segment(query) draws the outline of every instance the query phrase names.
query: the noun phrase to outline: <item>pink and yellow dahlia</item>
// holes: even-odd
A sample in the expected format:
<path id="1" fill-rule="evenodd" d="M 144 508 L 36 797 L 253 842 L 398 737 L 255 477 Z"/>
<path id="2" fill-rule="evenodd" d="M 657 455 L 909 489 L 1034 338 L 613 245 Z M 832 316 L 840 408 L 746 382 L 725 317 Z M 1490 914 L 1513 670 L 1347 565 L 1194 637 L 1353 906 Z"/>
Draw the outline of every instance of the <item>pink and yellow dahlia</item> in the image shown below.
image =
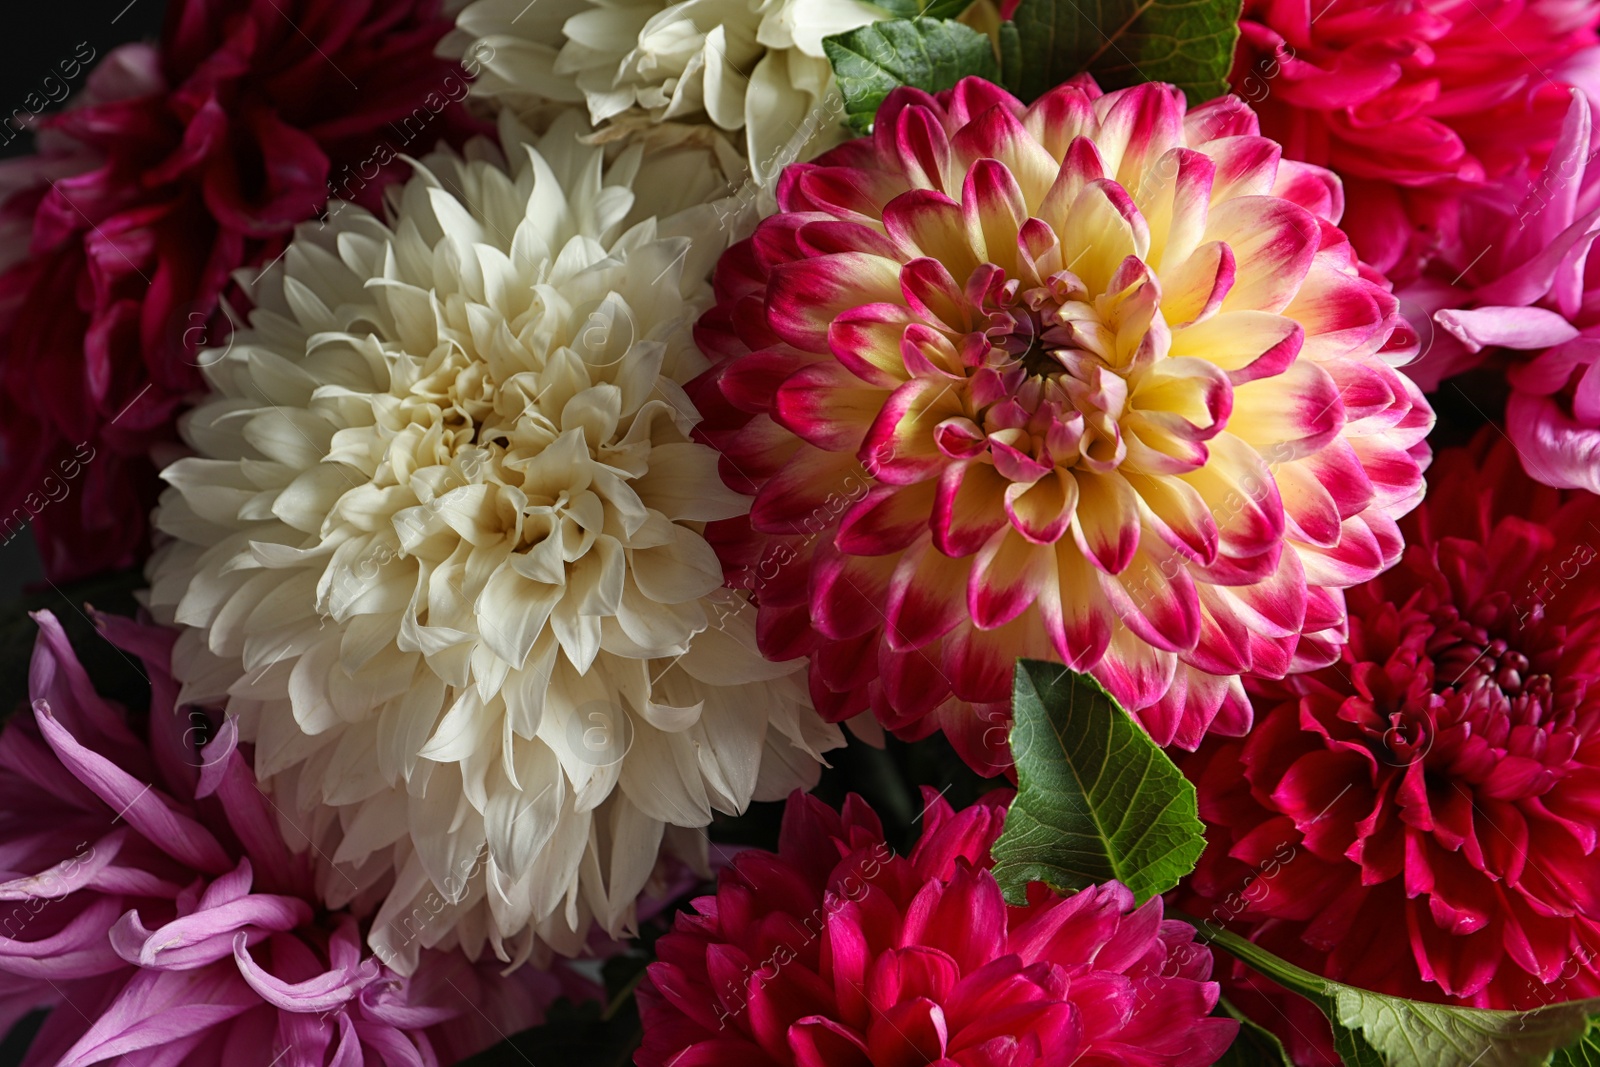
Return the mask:
<path id="1" fill-rule="evenodd" d="M 1337 665 L 1263 686 L 1255 695 L 1261 719 L 1245 740 L 1213 739 L 1181 764 L 1197 786 L 1209 844 L 1187 886 L 1186 910 L 1239 930 L 1294 963 L 1335 980 L 1410 998 L 1515 1010 L 1600 994 L 1600 614 L 1600 500 L 1588 493 L 1562 493 L 1526 479 L 1509 444 L 1486 431 L 1473 448 L 1440 453 L 1426 504 L 1402 524 L 1409 543 L 1402 563 L 1371 583 L 1349 591 L 1351 637 Z"/>
<path id="2" fill-rule="evenodd" d="M 700 898 L 656 944 L 658 956 L 638 994 L 646 1037 L 635 1061 L 641 1067 L 1163 1067 L 1204 1067 L 1216 1061 L 1236 1034 L 1237 1023 L 1209 1015 L 1219 999 L 1210 954 L 1185 922 L 1164 919 L 1159 897 L 1135 908 L 1132 892 L 1114 881 L 1063 898 L 1035 882 L 1023 907 L 1008 907 L 991 872 L 991 847 L 1004 826 L 1006 793 L 994 793 L 959 813 L 928 789 L 924 834 L 908 858 L 894 855 L 872 810 L 853 795 L 840 814 L 813 797 L 796 794 L 788 801 L 778 853 L 743 851 L 720 876 L 715 895 Z"/>
<path id="3" fill-rule="evenodd" d="M 697 389 L 728 485 L 755 497 L 749 517 L 712 530 L 731 580 L 756 592 L 760 648 L 774 660 L 809 654 L 811 694 L 824 714 L 840 720 L 868 709 L 905 738 L 943 728 L 976 768 L 1007 766 L 1005 722 L 1015 657 L 1053 658 L 1094 674 L 1162 742 L 1194 747 L 1209 727 L 1238 735 L 1251 721 L 1240 674 L 1278 676 L 1331 661 L 1345 629 L 1343 588 L 1369 579 L 1399 558 L 1396 519 L 1419 500 L 1432 413 L 1415 387 L 1388 365 L 1415 344 L 1383 279 L 1361 266 L 1336 224 L 1342 205 L 1339 182 L 1323 169 L 1285 161 L 1240 100 L 1225 97 L 1186 113 L 1181 92 L 1155 83 L 1104 95 L 1087 79 L 1059 87 L 1029 106 L 976 78 L 941 96 L 898 90 L 880 109 L 874 134 L 786 172 L 777 191 L 781 210 L 725 256 L 715 277 L 719 303 L 700 320 L 696 339 L 715 363 Z"/>
<path id="4" fill-rule="evenodd" d="M 1556 141 L 1570 83 L 1600 89 L 1594 46 L 1600 6 L 1568 0 L 1424 0 L 1404 4 L 1388 0 L 1247 0 L 1231 79 L 1237 92 L 1256 106 L 1265 133 L 1281 143 L 1288 157 L 1330 167 L 1345 179 L 1349 210 L 1344 224 L 1361 257 L 1400 281 L 1409 280 L 1452 232 L 1458 199 L 1464 193 L 1542 162 Z"/>

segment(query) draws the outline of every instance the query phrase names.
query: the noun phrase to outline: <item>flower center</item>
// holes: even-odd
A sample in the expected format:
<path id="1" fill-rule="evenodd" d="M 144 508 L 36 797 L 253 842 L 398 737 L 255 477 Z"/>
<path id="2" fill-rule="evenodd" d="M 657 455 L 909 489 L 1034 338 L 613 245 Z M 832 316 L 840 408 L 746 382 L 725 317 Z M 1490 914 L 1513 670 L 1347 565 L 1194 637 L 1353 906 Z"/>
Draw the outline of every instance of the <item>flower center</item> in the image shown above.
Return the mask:
<path id="1" fill-rule="evenodd" d="M 1492 779 L 1517 794 L 1503 799 L 1543 795 L 1561 778 L 1578 742 L 1570 700 L 1562 697 L 1555 674 L 1561 643 L 1558 637 L 1538 630 L 1514 634 L 1517 644 L 1493 633 L 1498 618 L 1491 605 L 1482 605 L 1465 618 L 1453 607 L 1437 611 L 1419 626 L 1421 661 L 1433 663 L 1431 678 L 1408 658 L 1391 663 L 1388 677 L 1396 683 L 1378 707 L 1389 706 L 1380 728 L 1366 727 L 1370 746 L 1381 761 L 1395 767 L 1423 761 L 1431 781 L 1480 785 Z M 1512 783 L 1494 769 L 1510 756 L 1543 766 Z"/>
<path id="2" fill-rule="evenodd" d="M 1117 292 L 1091 297 L 1081 281 L 1069 271 L 1058 272 L 1039 287 L 1023 291 L 990 264 L 976 272 L 967 287 L 981 316 L 979 332 L 967 338 L 967 350 L 981 353 L 968 372 L 971 401 L 979 409 L 975 420 L 955 420 L 964 432 L 987 439 L 999 473 L 1014 481 L 1033 482 L 1052 469 L 1084 468 L 1106 474 L 1120 466 L 1128 453 L 1120 422 L 1131 409 L 1130 396 L 1164 348 L 1144 341 L 1153 319 L 1162 338 L 1166 334 L 1154 302 L 1160 288 L 1151 276 L 1139 275 Z"/>
<path id="3" fill-rule="evenodd" d="M 1018 359 L 1025 373 L 1030 377 L 1049 378 L 1062 372 L 1063 365 L 1057 354 L 1059 350 L 1045 342 L 1043 338 L 1043 329 L 1039 324 L 1036 316 L 1030 315 L 1024 322 L 1030 327 L 1031 337 L 1027 348 Z"/>
<path id="4" fill-rule="evenodd" d="M 628 513 L 613 524 L 614 530 L 637 528 L 644 509 L 626 483 L 644 468 L 651 444 L 648 433 L 635 442 L 617 440 L 633 424 L 618 386 L 600 379 L 579 357 L 560 353 L 543 368 L 498 381 L 489 363 L 451 346 L 441 346 L 426 357 L 390 353 L 388 389 L 371 394 L 372 422 L 342 429 L 334 447 L 341 458 L 367 471 L 368 483 L 345 493 L 328 518 L 363 533 L 364 550 L 334 557 L 321 610 L 340 622 L 358 606 L 358 596 L 390 563 L 412 559 L 454 567 L 464 560 L 519 557 L 518 572 L 530 580 L 563 587 L 607 527 L 607 512 L 620 496 Z"/>

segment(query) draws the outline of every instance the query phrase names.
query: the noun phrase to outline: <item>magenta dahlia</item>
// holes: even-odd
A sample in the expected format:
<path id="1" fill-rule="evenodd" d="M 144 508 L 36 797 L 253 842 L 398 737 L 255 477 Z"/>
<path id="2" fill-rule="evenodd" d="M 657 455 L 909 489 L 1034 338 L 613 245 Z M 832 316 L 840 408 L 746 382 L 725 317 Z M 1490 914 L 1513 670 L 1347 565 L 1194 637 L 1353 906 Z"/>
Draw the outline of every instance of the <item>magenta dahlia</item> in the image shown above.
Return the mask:
<path id="1" fill-rule="evenodd" d="M 1404 290 L 1408 305 L 1434 317 L 1434 330 L 1424 355 L 1405 372 L 1430 391 L 1445 378 L 1480 365 L 1504 371 L 1510 388 L 1505 415 L 1506 430 L 1530 476 L 1551 486 L 1600 492 L 1600 256 L 1590 256 L 1600 229 L 1600 167 L 1590 101 L 1574 93 L 1557 146 L 1541 173 L 1511 178 L 1461 203 L 1460 238 L 1423 278 Z"/>
<path id="2" fill-rule="evenodd" d="M 1206 1067 L 1230 1045 L 1238 1024 L 1209 1015 L 1219 996 L 1210 976 L 1212 957 L 1184 922 L 1163 919 L 1159 897 L 1137 908 L 1128 889 L 1113 882 L 1061 898 L 1035 883 L 1025 907 L 1007 907 L 990 869 L 990 848 L 1002 829 L 1006 800 L 998 793 L 959 813 L 928 789 L 924 834 L 909 858 L 892 854 L 876 816 L 856 795 L 847 799 L 842 815 L 812 797 L 794 794 L 785 813 L 778 854 L 746 850 L 720 875 L 715 896 L 701 897 L 656 944 L 658 955 L 638 993 L 645 1034 L 638 1067 L 1117 1067 Z"/>
<path id="3" fill-rule="evenodd" d="M 424 952 L 416 972 L 403 978 L 363 950 L 361 926 L 351 914 L 320 910 L 309 854 L 291 852 L 280 832 L 280 815 L 258 790 L 230 720 L 201 748 L 195 739 L 209 728 L 175 714 L 176 683 L 167 672 L 173 634 L 113 617 L 99 619 L 104 635 L 141 661 L 153 684 L 148 739 L 135 735 L 121 709 L 97 696 L 54 617 L 44 613 L 31 671 L 32 714 L 19 712 L 0 733 L 0 1032 L 33 1008 L 54 1007 L 27 1053 L 26 1067 L 81 1067 L 109 1060 L 131 1065 L 279 1067 L 433 1067 L 473 1054 L 507 1034 L 540 1023 L 544 1007 L 563 992 L 584 996 L 590 987 L 567 973 L 524 968 L 507 978 L 456 953 Z"/>
<path id="4" fill-rule="evenodd" d="M 975 768 L 1004 768 L 1013 660 L 1053 658 L 1094 674 L 1161 742 L 1193 747 L 1209 727 L 1241 734 L 1251 721 L 1239 674 L 1274 675 L 1329 662 L 1343 636 L 1343 588 L 1369 579 L 1399 557 L 1395 519 L 1419 500 L 1432 413 L 1414 386 L 1384 359 L 1404 359 L 1414 339 L 1384 281 L 1359 265 L 1339 229 L 1340 185 L 1326 170 L 1281 160 L 1246 106 L 1228 97 L 1185 113 L 1181 91 L 1153 83 L 1104 95 L 1087 79 L 1056 88 L 1028 107 L 989 83 L 969 78 L 939 97 L 898 89 L 879 110 L 874 134 L 784 173 L 777 192 L 780 211 L 724 256 L 715 278 L 719 303 L 698 323 L 697 340 L 715 364 L 697 384 L 707 438 L 721 449 L 727 484 L 755 497 L 750 515 L 711 532 L 731 581 L 756 592 L 760 649 L 775 661 L 809 654 L 812 699 L 837 720 L 868 710 L 905 738 L 943 728 Z"/>
<path id="5" fill-rule="evenodd" d="M 467 91 L 463 69 L 434 58 L 433 50 L 450 23 L 436 12 L 437 0 L 171 0 L 159 46 L 128 45 L 107 55 L 67 110 L 37 120 L 39 154 L 0 168 L 0 232 L 21 235 L 22 256 L 8 249 L 0 279 L 0 540 L 32 523 L 49 577 L 61 580 L 137 563 L 145 546 L 146 519 L 159 491 L 149 450 L 177 438 L 175 418 L 187 395 L 202 387 L 199 351 L 226 342 L 229 324 L 218 303 L 235 269 L 269 262 L 283 251 L 294 224 L 316 217 L 332 196 L 376 207 L 383 178 L 404 168 L 398 153 L 421 154 L 441 138 L 456 139 L 471 126 L 457 103 Z"/>
<path id="6" fill-rule="evenodd" d="M 1350 640 L 1336 665 L 1259 688 L 1258 723 L 1244 740 L 1211 740 L 1183 765 L 1197 786 L 1209 844 L 1189 884 L 1188 910 L 1241 931 L 1292 962 L 1330 978 L 1380 992 L 1485 1007 L 1521 1009 L 1600 993 L 1600 568 L 1600 498 L 1551 490 L 1525 479 L 1508 444 L 1440 453 L 1425 506 L 1405 523 L 1408 545 L 1402 562 L 1377 580 L 1349 591 Z"/>
<path id="7" fill-rule="evenodd" d="M 1362 258 L 1399 280 L 1411 278 L 1453 226 L 1456 199 L 1462 192 L 1541 163 L 1557 139 L 1570 81 L 1600 89 L 1593 52 L 1600 6 L 1570 0 L 1247 0 L 1231 79 L 1236 91 L 1256 106 L 1264 133 L 1278 141 L 1288 157 L 1330 167 L 1344 179 L 1348 209 L 1344 225 Z"/>

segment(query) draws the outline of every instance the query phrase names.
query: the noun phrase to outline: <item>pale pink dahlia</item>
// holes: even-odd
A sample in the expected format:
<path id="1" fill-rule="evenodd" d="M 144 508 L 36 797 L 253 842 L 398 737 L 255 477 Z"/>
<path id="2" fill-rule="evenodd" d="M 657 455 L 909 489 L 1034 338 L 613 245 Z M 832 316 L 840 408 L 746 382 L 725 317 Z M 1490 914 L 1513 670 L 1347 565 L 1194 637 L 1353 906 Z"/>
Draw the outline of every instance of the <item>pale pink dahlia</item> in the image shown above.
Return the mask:
<path id="1" fill-rule="evenodd" d="M 101 618 L 102 631 L 121 649 L 139 657 L 153 684 L 147 739 L 134 734 L 121 709 L 96 695 L 55 618 L 43 613 L 31 673 L 32 713 L 19 712 L 0 734 L 0 1031 L 35 1007 L 54 1007 L 29 1049 L 24 1067 L 82 1067 L 107 1061 L 144 1067 L 431 1067 L 473 1054 L 508 1033 L 539 1024 L 545 1006 L 563 991 L 582 994 L 588 986 L 565 974 L 525 968 L 505 978 L 454 953 L 425 952 L 416 973 L 403 978 L 363 951 L 361 928 L 353 914 L 320 910 L 309 857 L 290 851 L 280 834 L 278 813 L 258 790 L 229 720 L 203 748 L 195 740 L 211 729 L 203 719 L 175 715 L 176 683 L 167 672 L 173 634 L 120 619 Z"/>
<path id="2" fill-rule="evenodd" d="M 1342 589 L 1377 575 L 1402 551 L 1394 520 L 1419 500 L 1432 413 L 1415 387 L 1387 364 L 1415 342 L 1383 280 L 1360 265 L 1338 227 L 1340 185 L 1326 170 L 1281 160 L 1246 105 L 1226 97 L 1185 113 L 1182 93 L 1154 83 L 1104 95 L 1087 79 L 1059 87 L 1027 107 L 993 85 L 971 78 L 939 97 L 899 90 L 880 109 L 874 134 L 786 172 L 777 191 L 781 210 L 725 256 L 716 276 L 719 304 L 701 319 L 696 338 L 716 364 L 698 383 L 707 436 L 724 451 L 723 478 L 755 499 L 749 518 L 713 531 L 732 581 L 756 591 L 760 648 L 775 661 L 810 654 L 811 696 L 825 715 L 839 720 L 868 709 L 905 738 L 944 728 L 974 767 L 1003 768 L 1012 665 L 1018 656 L 1056 659 L 1093 674 L 1162 742 L 1194 747 L 1209 727 L 1241 734 L 1251 721 L 1239 674 L 1280 675 L 1331 661 L 1346 625 Z"/>
<path id="3" fill-rule="evenodd" d="M 1231 79 L 1236 92 L 1256 106 L 1264 132 L 1281 143 L 1288 157 L 1330 167 L 1344 179 L 1349 206 L 1345 226 L 1361 257 L 1399 280 L 1410 278 L 1453 228 L 1456 200 L 1463 193 L 1543 161 L 1558 136 L 1569 82 L 1596 86 L 1593 52 L 1600 5 L 1574 0 L 1247 0 Z"/>
<path id="4" fill-rule="evenodd" d="M 1202 1067 L 1216 1061 L 1236 1033 L 1237 1023 L 1209 1015 L 1219 999 L 1210 954 L 1184 922 L 1163 919 L 1159 897 L 1135 908 L 1132 892 L 1114 881 L 1063 898 L 1035 883 L 1024 907 L 1007 907 L 991 872 L 990 848 L 1004 825 L 1006 794 L 994 794 L 958 813 L 929 789 L 923 836 L 908 858 L 894 855 L 873 812 L 855 795 L 847 799 L 842 816 L 815 798 L 796 793 L 788 802 L 778 853 L 746 850 L 721 874 L 715 895 L 700 898 L 657 943 L 658 958 L 638 992 L 646 1037 L 635 1063 L 647 1067 Z"/>

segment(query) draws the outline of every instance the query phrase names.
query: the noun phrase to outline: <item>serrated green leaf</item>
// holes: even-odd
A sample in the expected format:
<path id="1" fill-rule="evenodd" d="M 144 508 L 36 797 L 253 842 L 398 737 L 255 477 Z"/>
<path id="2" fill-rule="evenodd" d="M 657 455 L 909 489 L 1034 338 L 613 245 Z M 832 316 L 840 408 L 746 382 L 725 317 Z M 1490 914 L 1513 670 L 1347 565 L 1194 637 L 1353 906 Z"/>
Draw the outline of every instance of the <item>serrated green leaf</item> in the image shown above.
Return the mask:
<path id="1" fill-rule="evenodd" d="M 1242 1013 L 1225 998 L 1219 998 L 1217 1014 L 1224 1014 L 1241 1023 L 1238 1035 L 1214 1067 L 1294 1067 L 1293 1063 L 1277 1037 Z"/>
<path id="2" fill-rule="evenodd" d="M 1060 890 L 1074 890 L 1115 878 L 1127 885 L 1141 902 L 1170 888 L 1191 871 L 1204 846 L 1204 828 L 1197 816 L 1196 790 L 1150 737 L 1093 678 L 1054 663 L 1019 659 L 1015 670 L 1011 745 L 1020 784 L 1003 833 L 994 846 L 995 874 L 1009 901 L 1021 903 L 1029 881 L 1042 881 Z"/>
<path id="3" fill-rule="evenodd" d="M 857 132 L 867 132 L 882 100 L 896 87 L 910 86 L 934 92 L 950 88 L 963 77 L 975 75 L 992 80 L 998 78 L 998 66 L 989 37 L 951 19 L 918 18 L 882 21 L 824 39 L 823 45 L 843 95 L 847 120 Z"/>
<path id="4" fill-rule="evenodd" d="M 1238 32 L 1242 0 L 1023 0 L 1014 17 L 1021 47 L 1020 65 L 1007 68 L 1007 87 L 1029 101 L 1086 69 L 1107 90 L 1150 81 L 1171 82 L 1184 90 L 1191 106 L 1227 92 L 1227 77 Z"/>
<path id="5" fill-rule="evenodd" d="M 1575 1043 L 1557 1051 L 1551 1059 L 1551 1067 L 1600 1067 L 1600 1017 L 1592 1016 L 1588 1019 L 1586 1029 L 1582 1037 Z"/>
<path id="6" fill-rule="evenodd" d="M 1234 933 L 1195 922 L 1199 935 L 1294 992 L 1312 1001 L 1330 1020 L 1336 1048 L 1347 1067 L 1410 1067 L 1424 1063 L 1430 1067 L 1538 1067 L 1551 1062 L 1552 1052 L 1578 1040 L 1586 1031 L 1588 1013 L 1600 1007 L 1600 1000 L 1572 1001 L 1526 1012 L 1462 1008 L 1416 1001 L 1370 992 L 1323 978 L 1291 964 Z"/>

